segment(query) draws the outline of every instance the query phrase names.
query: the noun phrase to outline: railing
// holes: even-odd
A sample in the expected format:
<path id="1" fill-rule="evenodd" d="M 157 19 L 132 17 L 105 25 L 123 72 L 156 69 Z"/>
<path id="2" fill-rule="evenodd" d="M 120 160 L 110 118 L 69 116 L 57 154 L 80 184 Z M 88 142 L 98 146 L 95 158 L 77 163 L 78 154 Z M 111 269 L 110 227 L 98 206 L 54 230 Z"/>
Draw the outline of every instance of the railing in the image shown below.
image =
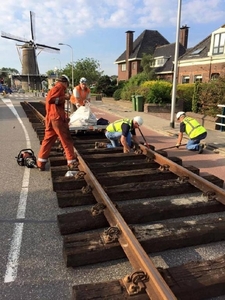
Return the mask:
<path id="1" fill-rule="evenodd" d="M 217 118 L 218 117 L 220 118 L 220 122 L 216 122 L 216 125 L 220 126 L 220 131 L 225 131 L 225 104 L 218 104 L 217 106 L 222 108 L 222 114 L 217 114 Z"/>

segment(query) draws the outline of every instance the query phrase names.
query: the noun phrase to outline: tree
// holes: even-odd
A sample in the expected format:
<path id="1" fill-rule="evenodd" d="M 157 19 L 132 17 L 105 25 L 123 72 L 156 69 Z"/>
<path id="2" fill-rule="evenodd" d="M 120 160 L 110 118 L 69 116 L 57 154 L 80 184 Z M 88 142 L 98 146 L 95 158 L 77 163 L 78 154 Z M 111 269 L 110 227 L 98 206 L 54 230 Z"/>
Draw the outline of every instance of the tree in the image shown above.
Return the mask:
<path id="1" fill-rule="evenodd" d="M 99 78 L 99 79 L 96 83 L 96 87 L 95 85 L 96 90 L 98 93 L 102 93 L 106 95 L 107 96 L 111 97 L 115 91 L 117 88 L 118 90 L 117 82 L 116 80 L 112 80 L 108 75 L 104 75 Z"/>
<path id="2" fill-rule="evenodd" d="M 153 67 L 151 67 L 153 62 L 154 62 L 154 59 L 152 55 L 150 54 L 148 54 L 144 53 L 142 57 L 141 64 L 142 69 L 143 67 L 143 73 L 147 74 L 148 80 L 152 80 L 155 79 L 155 72 Z"/>
<path id="3" fill-rule="evenodd" d="M 0 73 L 1 83 L 7 84 L 7 85 L 11 86 L 11 77 L 12 75 L 16 75 L 19 74 L 18 70 L 17 70 L 13 68 L 6 68 L 4 67 L 0 69 Z"/>
<path id="4" fill-rule="evenodd" d="M 90 85 L 97 82 L 103 72 L 99 72 L 100 64 L 97 60 L 96 60 L 92 58 L 84 58 L 86 59 L 81 59 L 75 62 L 73 66 L 74 76 L 74 81 L 75 85 L 79 84 L 79 81 L 81 77 L 85 77 L 88 81 L 88 85 Z M 67 75 L 70 79 L 71 81 L 71 63 L 66 65 L 66 66 L 62 71 L 63 74 Z"/>

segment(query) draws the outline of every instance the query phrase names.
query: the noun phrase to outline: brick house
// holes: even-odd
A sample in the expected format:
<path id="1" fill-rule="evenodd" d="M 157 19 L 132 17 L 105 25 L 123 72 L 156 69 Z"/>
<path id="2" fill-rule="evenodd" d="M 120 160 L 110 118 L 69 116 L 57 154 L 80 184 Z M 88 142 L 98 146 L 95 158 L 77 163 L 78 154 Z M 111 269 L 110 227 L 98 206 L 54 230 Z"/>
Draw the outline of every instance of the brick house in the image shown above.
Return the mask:
<path id="1" fill-rule="evenodd" d="M 225 25 L 224 25 L 213 32 L 207 37 L 195 46 L 192 48 L 187 50 L 185 54 L 179 57 L 178 64 L 178 83 L 193 83 L 197 81 L 202 82 L 208 82 L 208 81 L 216 78 L 221 75 L 225 75 Z"/>
<path id="2" fill-rule="evenodd" d="M 178 83 L 193 83 L 197 81 L 204 82 L 214 79 L 221 75 L 225 75 L 225 25 L 216 30 L 209 36 L 192 48 L 187 49 L 188 39 L 188 32 L 189 28 L 185 25 L 180 28 L 180 32 L 178 62 Z M 133 31 L 127 31 L 126 44 L 126 49 L 122 55 L 114 62 L 118 65 L 118 81 L 123 80 L 127 80 L 131 77 L 141 72 L 141 58 L 144 53 L 152 54 L 154 58 L 154 67 L 158 79 L 164 79 L 172 82 L 173 80 L 174 61 L 175 47 L 175 43 L 170 44 L 158 31 L 146 30 L 133 42 Z"/>
<path id="3" fill-rule="evenodd" d="M 133 35 L 134 31 L 126 31 L 126 49 L 118 58 L 115 62 L 118 66 L 118 81 L 124 81 L 141 72 L 141 60 L 144 53 L 150 54 L 149 53 L 153 54 L 156 47 L 160 45 L 170 44 L 158 31 L 154 30 L 144 30 L 138 37 L 134 42 L 133 39 Z"/>

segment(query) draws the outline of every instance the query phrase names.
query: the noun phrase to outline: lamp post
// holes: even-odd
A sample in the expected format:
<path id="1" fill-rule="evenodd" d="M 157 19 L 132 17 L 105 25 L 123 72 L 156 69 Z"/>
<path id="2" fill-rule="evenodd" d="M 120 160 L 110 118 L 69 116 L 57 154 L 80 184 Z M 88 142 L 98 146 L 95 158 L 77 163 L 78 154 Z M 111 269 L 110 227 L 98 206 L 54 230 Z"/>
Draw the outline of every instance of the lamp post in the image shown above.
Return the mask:
<path id="1" fill-rule="evenodd" d="M 176 37 L 175 50 L 174 63 L 173 82 L 172 92 L 171 107 L 171 118 L 170 127 L 173 128 L 174 128 L 174 120 L 175 106 L 176 100 L 177 82 L 178 65 L 179 47 L 179 38 L 180 26 L 181 10 L 182 0 L 178 0 L 178 4 L 177 19 Z"/>
<path id="2" fill-rule="evenodd" d="M 71 67 L 72 71 L 71 69 L 72 73 L 72 90 L 74 87 L 74 83 L 73 68 L 73 49 L 71 45 L 62 43 L 59 43 L 59 45 L 65 45 L 71 48 L 71 52 L 72 56 L 71 55 L 72 63 L 71 61 L 72 65 L 72 69 Z"/>

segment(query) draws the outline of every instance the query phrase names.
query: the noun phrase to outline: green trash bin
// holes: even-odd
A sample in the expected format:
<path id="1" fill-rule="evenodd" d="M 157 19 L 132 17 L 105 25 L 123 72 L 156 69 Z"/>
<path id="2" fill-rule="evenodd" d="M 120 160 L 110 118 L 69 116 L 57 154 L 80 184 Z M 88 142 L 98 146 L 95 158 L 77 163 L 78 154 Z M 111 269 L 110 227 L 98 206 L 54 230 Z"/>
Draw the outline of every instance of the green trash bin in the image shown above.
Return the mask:
<path id="1" fill-rule="evenodd" d="M 134 111 L 136 111 L 136 100 L 135 95 L 133 95 L 131 96 L 132 102 L 132 106 Z"/>
<path id="2" fill-rule="evenodd" d="M 143 96 L 139 95 L 136 95 L 136 111 L 141 112 L 145 111 L 144 110 L 144 101 Z"/>

